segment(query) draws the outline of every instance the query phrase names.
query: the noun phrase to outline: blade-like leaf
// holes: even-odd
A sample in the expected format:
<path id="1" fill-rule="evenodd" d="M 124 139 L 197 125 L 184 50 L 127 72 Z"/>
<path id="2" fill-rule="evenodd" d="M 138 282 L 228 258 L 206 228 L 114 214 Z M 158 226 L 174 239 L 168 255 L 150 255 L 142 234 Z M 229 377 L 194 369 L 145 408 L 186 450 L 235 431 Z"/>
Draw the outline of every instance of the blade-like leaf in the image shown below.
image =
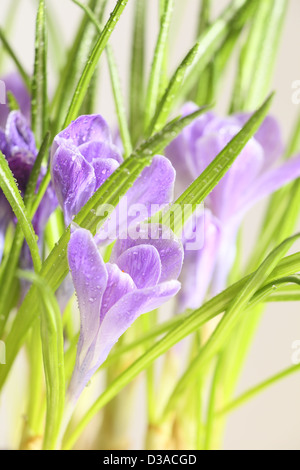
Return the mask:
<path id="1" fill-rule="evenodd" d="M 271 386 L 277 383 L 283 379 L 287 377 L 300 371 L 300 364 L 290 367 L 275 375 L 247 391 L 238 397 L 233 401 L 217 412 L 215 416 L 217 418 L 221 417 L 224 415 L 229 413 L 250 400 L 260 393 L 264 391 Z"/>
<path id="2" fill-rule="evenodd" d="M 135 0 L 135 5 L 134 24 L 132 42 L 132 47 L 130 71 L 129 111 L 130 134 L 135 146 L 142 134 L 143 126 L 144 102 L 144 75 L 145 47 L 146 15 L 147 3 L 143 0 Z"/>
<path id="3" fill-rule="evenodd" d="M 41 313 L 41 333 L 43 357 L 46 384 L 47 410 L 43 448 L 45 450 L 55 450 L 64 412 L 65 394 L 64 357 L 64 346 L 62 320 L 60 310 L 55 296 L 42 278 L 34 273 L 26 271 L 18 271 L 18 275 L 23 278 L 34 283 L 40 293 Z"/>
<path id="4" fill-rule="evenodd" d="M 118 0 L 114 9 L 109 18 L 92 51 L 77 85 L 71 104 L 64 123 L 64 128 L 70 124 L 72 120 L 76 119 L 79 111 L 96 68 L 102 53 L 118 21 L 128 2 L 128 0 Z"/>
<path id="5" fill-rule="evenodd" d="M 212 59 L 215 53 L 227 34 L 229 30 L 230 21 L 236 16 L 240 9 L 242 10 L 248 4 L 247 0 L 234 0 L 220 17 L 207 29 L 196 43 L 190 50 L 174 73 L 171 79 L 166 91 L 159 104 L 155 115 L 149 129 L 149 135 L 161 129 L 167 120 L 173 105 L 181 91 L 182 86 L 184 81 L 193 70 L 193 67 L 197 65 L 197 80 L 201 72 Z"/>
<path id="6" fill-rule="evenodd" d="M 12 48 L 7 40 L 5 35 L 1 28 L 0 29 L 0 39 L 4 47 L 11 58 L 15 64 L 20 74 L 21 75 L 28 90 L 31 90 L 31 80 L 21 63 Z"/>
<path id="7" fill-rule="evenodd" d="M 37 142 L 41 143 L 44 136 L 49 127 L 48 118 L 48 108 L 47 85 L 47 49 L 46 26 L 45 4 L 45 0 L 40 0 L 38 10 L 36 22 L 35 54 L 34 70 L 32 82 L 32 96 L 31 119 L 31 127 L 36 136 Z"/>
<path id="8" fill-rule="evenodd" d="M 160 91 L 161 72 L 165 56 L 167 46 L 171 20 L 174 7 L 174 0 L 166 0 L 163 16 L 161 22 L 160 29 L 154 54 L 146 96 L 145 115 L 145 129 L 147 129 L 155 113 Z"/>
<path id="9" fill-rule="evenodd" d="M 3 154 L 0 151 L 0 186 L 20 224 L 31 253 L 34 266 L 36 271 L 39 271 L 41 264 L 37 242 L 37 238 L 26 210 L 23 200 L 15 182 L 13 175 Z"/>
<path id="10" fill-rule="evenodd" d="M 84 15 L 79 25 L 71 47 L 67 54 L 66 62 L 62 69 L 53 99 L 51 104 L 52 126 L 52 135 L 54 136 L 60 131 L 77 83 L 84 67 L 89 50 L 92 47 L 94 38 L 94 26 L 90 24 L 90 21 L 87 15 Z M 90 0 L 88 4 L 91 10 L 95 11 L 100 0 Z"/>
<path id="11" fill-rule="evenodd" d="M 106 47 L 106 52 L 109 68 L 111 81 L 115 103 L 119 126 L 120 133 L 124 149 L 124 156 L 125 158 L 132 153 L 132 148 L 130 135 L 127 123 L 124 101 L 123 99 L 120 80 L 118 72 L 117 65 L 115 61 L 113 50 L 109 43 L 108 43 Z M 100 35 L 102 29 L 99 22 L 94 14 L 88 6 L 84 5 L 78 0 L 71 0 L 76 4 L 85 11 L 88 16 L 95 26 Z"/>
<path id="12" fill-rule="evenodd" d="M 240 63 L 235 86 L 231 111 L 253 110 L 258 104 L 269 91 L 270 84 L 271 80 L 282 28 L 287 7 L 287 0 L 267 0 L 258 4 L 250 31 L 240 56 Z"/>

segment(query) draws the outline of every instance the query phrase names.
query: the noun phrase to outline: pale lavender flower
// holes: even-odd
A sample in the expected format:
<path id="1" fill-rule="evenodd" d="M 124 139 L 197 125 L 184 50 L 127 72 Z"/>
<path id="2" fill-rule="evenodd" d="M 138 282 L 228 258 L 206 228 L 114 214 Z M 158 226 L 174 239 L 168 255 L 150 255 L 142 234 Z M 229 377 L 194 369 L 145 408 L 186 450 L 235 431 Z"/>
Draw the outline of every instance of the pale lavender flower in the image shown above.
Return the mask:
<path id="1" fill-rule="evenodd" d="M 51 167 L 53 184 L 60 204 L 64 212 L 66 224 L 70 223 L 74 217 L 90 198 L 114 171 L 119 167 L 123 160 L 120 150 L 113 142 L 110 130 L 105 120 L 99 115 L 80 116 L 55 138 L 52 150 Z M 127 211 L 118 208 L 117 226 L 115 232 L 119 234 L 118 227 L 122 227 L 124 223 L 133 220 L 138 221 L 135 216 L 129 217 L 130 209 L 136 203 L 143 204 L 147 209 L 146 217 L 152 215 L 151 205 L 157 205 L 156 210 L 172 201 L 175 172 L 168 159 L 160 155 L 154 157 L 151 167 L 145 169 L 130 190 L 126 193 Z"/>
<path id="2" fill-rule="evenodd" d="M 72 233 L 68 249 L 69 264 L 78 300 L 81 321 L 80 336 L 78 346 L 76 364 L 69 388 L 69 393 L 71 400 L 76 401 L 84 388 L 94 373 L 106 359 L 111 349 L 121 336 L 140 315 L 157 308 L 177 294 L 180 288 L 180 284 L 177 280 L 181 270 L 183 258 L 183 252 L 182 245 L 168 229 L 158 225 L 152 224 L 140 227 L 139 233 L 141 238 L 136 240 L 129 238 L 118 240 L 114 247 L 110 263 L 105 264 L 99 252 L 94 239 L 89 231 L 82 229 L 78 229 Z"/>
<path id="3" fill-rule="evenodd" d="M 276 120 L 269 115 L 263 123 L 254 138 L 250 140 L 227 173 L 205 201 L 206 208 L 210 210 L 220 233 L 217 244 L 211 256 L 211 264 L 204 269 L 199 279 L 199 285 L 204 282 L 206 286 L 208 273 L 213 284 L 213 293 L 217 293 L 225 287 L 228 275 L 235 259 L 237 234 L 245 213 L 257 202 L 291 181 L 300 176 L 300 156 L 278 165 L 278 161 L 284 150 L 280 129 Z M 199 117 L 180 134 L 166 149 L 166 155 L 174 165 L 177 173 L 177 194 L 179 194 L 200 175 L 226 145 L 241 129 L 250 116 L 246 114 L 239 114 L 223 118 L 218 117 L 211 113 L 206 113 Z M 196 109 L 194 104 L 188 104 L 184 107 L 183 114 L 189 114 Z M 206 235 L 205 240 L 210 250 L 211 245 L 210 236 Z M 199 261 L 194 252 L 194 261 L 196 265 Z M 190 272 L 198 270 L 196 266 Z M 198 253 L 201 259 L 204 254 Z M 207 249 L 205 244 L 202 251 Z"/>
<path id="4" fill-rule="evenodd" d="M 216 254 L 219 250 L 221 235 L 220 224 L 217 218 L 213 216 L 210 210 L 204 210 L 200 215 L 191 220 L 191 227 L 185 226 L 182 242 L 184 247 L 184 261 L 180 279 L 182 286 L 178 298 L 178 307 L 180 312 L 190 309 L 198 309 L 204 300 L 212 279 L 216 265 L 217 259 Z M 186 247 L 192 243 L 193 239 L 198 233 L 202 239 L 202 243 L 198 249 L 191 250 Z"/>

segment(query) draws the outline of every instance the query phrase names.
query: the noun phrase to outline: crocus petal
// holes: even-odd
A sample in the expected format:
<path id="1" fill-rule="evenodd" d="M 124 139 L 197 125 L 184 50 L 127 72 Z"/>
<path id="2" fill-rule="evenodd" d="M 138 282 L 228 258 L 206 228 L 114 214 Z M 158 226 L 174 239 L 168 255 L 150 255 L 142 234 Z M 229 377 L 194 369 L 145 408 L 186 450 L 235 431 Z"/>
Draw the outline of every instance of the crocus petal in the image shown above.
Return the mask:
<path id="1" fill-rule="evenodd" d="M 119 166 L 119 163 L 115 160 L 111 158 L 106 158 L 108 159 L 100 159 L 94 160 L 92 164 L 94 169 L 96 179 L 95 190 L 97 190 Z"/>
<path id="2" fill-rule="evenodd" d="M 116 264 L 107 263 L 106 268 L 108 273 L 108 277 L 107 286 L 103 297 L 100 315 L 101 322 L 102 322 L 106 314 L 115 303 L 121 298 L 128 293 L 132 291 L 136 290 L 136 286 L 133 280 L 130 275 L 122 271 Z"/>
<path id="3" fill-rule="evenodd" d="M 133 204 L 139 204 L 143 205 L 147 208 L 149 216 L 154 215 L 151 209 L 151 205 L 155 206 L 162 207 L 171 202 L 173 198 L 174 186 L 176 172 L 168 159 L 157 154 L 153 159 L 150 166 L 144 169 L 141 175 L 135 182 L 131 189 L 126 193 L 127 202 L 129 210 Z M 130 217 L 127 223 L 130 224 Z"/>
<path id="4" fill-rule="evenodd" d="M 120 165 L 123 160 L 122 156 L 119 150 L 116 146 L 108 142 L 92 141 L 79 146 L 78 148 L 82 155 L 91 163 L 97 159 L 112 159 L 116 160 Z"/>
<path id="5" fill-rule="evenodd" d="M 64 130 L 58 135 L 58 140 L 63 139 L 70 140 L 75 146 L 79 146 L 88 142 L 93 141 L 107 141 L 111 142 L 111 136 L 109 128 L 107 122 L 99 115 L 85 115 L 81 116 L 74 121 Z"/>
<path id="6" fill-rule="evenodd" d="M 154 286 L 159 282 L 161 275 L 161 270 L 162 268 L 159 254 L 156 248 L 151 245 L 138 245 L 127 250 L 118 258 L 117 263 L 120 269 L 124 272 L 128 273 L 133 280 L 138 289 Z"/>
<path id="7" fill-rule="evenodd" d="M 128 236 L 126 237 L 120 237 L 116 242 L 113 249 L 111 257 L 112 262 L 117 262 L 122 253 L 131 248 L 136 246 L 148 244 L 156 248 L 159 254 L 162 268 L 159 282 L 163 282 L 178 278 L 182 267 L 183 259 L 183 248 L 181 243 L 170 229 L 164 226 L 152 223 L 140 225 L 138 232 L 140 238 L 136 239 L 133 239 Z"/>
<path id="8" fill-rule="evenodd" d="M 86 161 L 76 147 L 66 141 L 63 141 L 52 157 L 51 169 L 53 185 L 55 189 L 59 203 L 64 209 L 65 218 L 68 225 L 71 221 L 73 216 L 76 215 L 92 195 L 95 189 L 96 180 L 93 167 Z"/>
<path id="9" fill-rule="evenodd" d="M 24 194 L 35 160 L 35 156 L 29 152 L 24 151 L 20 152 L 17 152 L 8 160 L 9 166 L 13 174 L 15 179 L 17 180 L 20 191 Z"/>
<path id="10" fill-rule="evenodd" d="M 108 353 L 121 336 L 132 324 L 139 316 L 152 310 L 158 308 L 177 294 L 180 289 L 180 283 L 177 281 L 169 281 L 160 285 L 139 290 L 133 291 L 124 296 L 108 311 L 101 325 L 97 342 L 98 351 L 97 356 L 101 357 L 102 363 L 106 358 Z"/>
<path id="11" fill-rule="evenodd" d="M 247 144 L 238 157 L 231 168 L 214 189 L 207 199 L 208 206 L 219 219 L 225 221 L 235 212 L 236 206 L 239 202 L 241 191 L 243 191 L 253 183 L 260 173 L 263 165 L 264 154 L 260 145 L 252 138 Z M 221 133 L 213 133 L 206 135 L 196 143 L 196 147 L 198 156 L 203 156 L 203 158 L 198 158 L 198 165 L 197 174 L 201 174 L 235 135 L 239 132 L 240 128 L 232 125 L 223 128 Z M 227 203 L 230 199 L 230 204 Z"/>
<path id="12" fill-rule="evenodd" d="M 283 164 L 278 168 L 271 170 L 263 175 L 244 195 L 244 197 L 240 201 L 240 214 L 243 213 L 249 209 L 260 200 L 268 196 L 285 185 L 300 177 L 300 155 Z"/>
<path id="13" fill-rule="evenodd" d="M 260 143 L 263 149 L 265 154 L 264 163 L 264 169 L 268 168 L 274 164 L 284 153 L 284 147 L 282 135 L 280 127 L 278 122 L 275 118 L 271 116 L 267 116 L 264 121 L 255 135 L 255 139 Z M 243 127 L 251 116 L 251 114 L 245 114 L 240 114 L 236 115 L 237 118 Z"/>
<path id="14" fill-rule="evenodd" d="M 26 119 L 19 111 L 14 111 L 9 114 L 7 121 L 6 128 L 6 134 L 7 142 L 10 147 L 11 154 L 13 154 L 24 150 L 30 152 L 34 155 L 36 155 L 37 151 L 35 143 L 35 139 Z"/>
<path id="15" fill-rule="evenodd" d="M 68 259 L 72 277 L 78 300 L 81 322 L 80 337 L 77 354 L 79 361 L 79 365 L 83 361 L 90 347 L 92 346 L 100 326 L 100 312 L 103 295 L 107 286 L 108 276 L 105 265 L 90 232 L 83 229 L 77 229 L 72 235 L 68 247 Z"/>
<path id="16" fill-rule="evenodd" d="M 0 130 L 0 150 L 4 155 L 7 158 L 11 157 L 10 156 L 10 152 L 9 145 L 8 145 L 5 132 L 1 129 Z"/>

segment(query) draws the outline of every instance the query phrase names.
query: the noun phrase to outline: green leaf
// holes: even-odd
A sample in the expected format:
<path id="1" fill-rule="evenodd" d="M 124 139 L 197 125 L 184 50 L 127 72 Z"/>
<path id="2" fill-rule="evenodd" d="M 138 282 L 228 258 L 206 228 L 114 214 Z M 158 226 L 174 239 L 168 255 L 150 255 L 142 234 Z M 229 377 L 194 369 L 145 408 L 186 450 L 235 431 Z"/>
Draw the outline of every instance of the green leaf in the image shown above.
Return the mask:
<path id="1" fill-rule="evenodd" d="M 8 91 L 7 92 L 7 103 L 10 111 L 18 111 L 20 109 L 19 106 L 19 105 L 15 97 L 12 92 Z"/>
<path id="2" fill-rule="evenodd" d="M 127 123 L 125 108 L 124 102 L 121 89 L 121 85 L 119 76 L 112 48 L 108 42 L 106 49 L 106 53 L 109 67 L 110 75 L 112 86 L 119 126 L 120 133 L 124 149 L 124 156 L 125 158 L 132 153 L 132 149 L 131 140 Z M 88 7 L 77 0 L 71 0 L 76 4 L 84 10 L 97 29 L 99 34 L 101 34 L 101 27 L 96 17 L 93 13 Z"/>
<path id="3" fill-rule="evenodd" d="M 197 75 L 196 79 L 198 80 L 201 73 L 212 59 L 229 30 L 230 21 L 237 15 L 237 13 L 250 3 L 246 0 L 233 0 L 225 11 L 201 36 L 194 46 L 190 50 L 174 73 L 170 81 L 166 91 L 159 104 L 155 115 L 150 126 L 148 134 L 150 135 L 163 127 L 172 109 L 174 103 L 182 92 L 182 87 L 183 83 L 193 71 L 193 67 L 197 67 Z M 194 81 L 190 88 L 194 86 Z"/>
<path id="4" fill-rule="evenodd" d="M 217 412 L 215 416 L 217 418 L 221 417 L 224 415 L 229 413 L 250 400 L 260 393 L 266 390 L 266 389 L 291 375 L 300 371 L 300 364 L 288 368 L 277 374 L 273 376 L 261 383 L 256 386 L 245 392 L 233 401 Z"/>
<path id="5" fill-rule="evenodd" d="M 287 7 L 287 0 L 267 0 L 258 4 L 255 14 L 254 20 L 240 57 L 240 64 L 237 81 L 235 88 L 234 102 L 232 110 L 237 111 L 247 110 L 252 111 L 269 91 L 271 81 L 281 33 Z"/>
<path id="6" fill-rule="evenodd" d="M 6 38 L 4 33 L 2 29 L 0 27 L 0 39 L 2 42 L 4 47 L 11 58 L 15 64 L 20 74 L 21 75 L 28 90 L 31 90 L 31 80 L 12 48 Z"/>
<path id="7" fill-rule="evenodd" d="M 32 98 L 31 125 L 32 129 L 36 136 L 37 142 L 41 143 L 44 136 L 49 127 L 48 116 L 47 78 L 47 46 L 46 27 L 45 4 L 45 0 L 40 0 L 38 10 L 36 22 L 35 53 L 34 70 L 32 82 Z"/>
<path id="8" fill-rule="evenodd" d="M 240 320 L 249 301 L 265 282 L 279 262 L 300 236 L 300 234 L 285 241 L 269 255 L 255 273 L 251 275 L 246 285 L 242 288 L 205 345 L 200 350 L 197 356 L 179 381 L 172 394 L 163 416 L 165 416 L 171 411 L 187 385 L 191 383 L 199 373 L 208 360 L 218 352 L 227 339 L 229 334 L 237 323 Z"/>
<path id="9" fill-rule="evenodd" d="M 18 271 L 19 276 L 35 284 L 40 294 L 41 314 L 41 334 L 44 366 L 46 385 L 47 409 L 43 450 L 55 450 L 63 417 L 65 398 L 64 354 L 64 345 L 62 321 L 59 307 L 54 294 L 42 278 L 34 273 L 26 271 Z"/>
<path id="10" fill-rule="evenodd" d="M 3 154 L 0 151 L 0 186 L 20 224 L 31 253 L 32 258 L 35 270 L 39 271 L 41 264 L 37 242 L 37 238 L 26 210 L 23 200 L 15 182 L 13 175 Z"/>
<path id="11" fill-rule="evenodd" d="M 109 18 L 90 55 L 78 83 L 72 99 L 71 104 L 64 123 L 64 128 L 70 124 L 72 120 L 76 119 L 91 80 L 101 56 L 112 33 L 118 21 L 128 2 L 128 0 L 118 0 L 114 9 Z"/>
<path id="12" fill-rule="evenodd" d="M 93 44 L 94 36 L 94 27 L 91 23 L 87 15 L 84 15 L 79 25 L 76 35 L 72 42 L 72 46 L 68 52 L 66 62 L 60 74 L 59 79 L 51 105 L 52 125 L 52 135 L 54 136 L 62 129 L 63 121 L 67 112 L 73 94 L 77 83 L 82 72 L 84 66 L 86 62 L 86 58 Z M 93 11 L 97 10 L 97 5 L 99 4 L 99 0 L 90 0 L 88 4 L 91 10 Z M 101 18 L 102 16 L 102 7 L 101 9 Z"/>
<path id="13" fill-rule="evenodd" d="M 127 158 L 132 152 L 132 148 L 131 139 L 127 122 L 125 107 L 122 93 L 120 80 L 119 75 L 112 48 L 111 48 L 110 44 L 107 44 L 106 49 L 106 53 L 109 66 L 110 75 L 113 91 L 114 98 L 119 125 L 119 129 L 124 149 L 124 158 Z"/>
<path id="14" fill-rule="evenodd" d="M 130 112 L 130 134 L 135 146 L 142 134 L 143 128 L 144 102 L 144 77 L 145 45 L 146 15 L 147 3 L 143 0 L 135 0 L 135 5 L 134 24 L 132 42 L 132 48 L 130 70 L 129 110 Z"/>
<path id="15" fill-rule="evenodd" d="M 1 30 L 3 35 L 5 31 L 5 33 L 8 37 L 9 36 L 11 32 L 14 21 L 14 20 L 17 16 L 17 10 L 19 5 L 20 7 L 20 2 L 17 0 L 11 0 L 4 20 L 5 30 L 6 31 Z M 4 49 L 0 49 L 0 70 L 4 70 L 4 65 L 3 67 L 5 57 L 5 53 Z"/>
<path id="16" fill-rule="evenodd" d="M 253 136 L 259 128 L 269 110 L 273 96 L 272 94 L 259 109 L 253 115 L 242 129 L 227 145 L 204 171 L 189 187 L 179 198 L 174 204 L 176 209 L 174 214 L 171 206 L 170 211 L 165 214 L 163 218 L 163 223 L 170 224 L 175 233 L 180 234 L 182 227 L 192 213 L 197 207 L 209 194 L 226 173 L 239 155 L 247 143 Z M 184 213 L 187 219 L 183 220 L 182 214 L 185 207 Z M 190 206 L 190 213 L 187 213 L 186 207 Z"/>
<path id="17" fill-rule="evenodd" d="M 147 129 L 151 122 L 155 113 L 160 92 L 161 82 L 161 72 L 165 57 L 168 41 L 171 20 L 174 7 L 174 0 L 166 0 L 163 16 L 161 22 L 160 29 L 155 49 L 146 96 L 145 115 L 145 129 Z"/>

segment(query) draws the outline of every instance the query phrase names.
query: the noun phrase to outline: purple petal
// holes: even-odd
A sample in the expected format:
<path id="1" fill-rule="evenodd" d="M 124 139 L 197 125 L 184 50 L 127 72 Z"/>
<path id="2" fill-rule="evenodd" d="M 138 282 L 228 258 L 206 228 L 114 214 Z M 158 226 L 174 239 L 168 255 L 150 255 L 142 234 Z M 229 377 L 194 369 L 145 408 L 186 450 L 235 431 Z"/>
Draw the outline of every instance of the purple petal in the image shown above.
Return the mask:
<path id="1" fill-rule="evenodd" d="M 169 228 L 156 224 L 145 224 L 140 226 L 139 233 L 140 238 L 134 240 L 128 236 L 124 239 L 118 239 L 115 243 L 111 257 L 112 261 L 118 263 L 118 258 L 128 249 L 141 245 L 152 245 L 158 251 L 161 263 L 161 275 L 160 282 L 168 281 L 173 279 L 177 279 L 181 271 L 183 260 L 183 250 L 182 245 Z"/>
<path id="2" fill-rule="evenodd" d="M 21 151 L 29 152 L 36 156 L 37 152 L 34 136 L 24 116 L 18 111 L 14 111 L 9 114 L 6 126 L 6 135 L 8 146 L 9 144 L 11 154 L 17 153 Z"/>
<path id="3" fill-rule="evenodd" d="M 180 289 L 180 283 L 177 281 L 169 281 L 156 286 L 130 292 L 119 300 L 107 313 L 101 325 L 97 341 L 98 355 L 103 362 L 106 358 L 110 350 L 120 337 L 132 324 L 140 315 L 146 313 L 159 307 L 177 294 Z"/>
<path id="4" fill-rule="evenodd" d="M 170 159 L 179 177 L 176 183 L 176 194 L 178 195 L 182 193 L 194 180 L 199 175 L 198 170 L 198 159 L 199 159 L 195 145 L 202 137 L 207 125 L 215 118 L 213 113 L 206 113 L 196 118 L 194 122 L 185 128 L 176 139 L 173 140 L 166 149 L 165 152 L 166 157 Z M 182 110 L 182 115 L 186 116 L 197 110 L 199 108 L 193 103 L 187 103 Z"/>
<path id="5" fill-rule="evenodd" d="M 74 121 L 64 130 L 57 136 L 58 140 L 64 139 L 69 140 L 77 147 L 88 142 L 93 141 L 104 141 L 111 142 L 111 136 L 109 128 L 107 122 L 99 115 L 83 115 Z"/>
<path id="6" fill-rule="evenodd" d="M 155 205 L 162 207 L 169 203 L 173 200 L 174 185 L 176 174 L 174 169 L 169 160 L 163 156 L 157 155 L 153 158 L 151 165 L 143 170 L 142 174 L 135 182 L 132 188 L 126 194 L 129 209 L 132 204 L 138 203 L 144 205 L 148 208 L 149 218 L 152 214 L 151 209 L 151 205 Z"/>
<path id="7" fill-rule="evenodd" d="M 281 130 L 279 124 L 277 120 L 271 116 L 267 116 L 264 121 L 255 135 L 255 139 L 260 143 L 263 148 L 265 154 L 264 165 L 264 169 L 268 168 L 274 164 L 284 153 L 284 147 L 282 135 Z M 251 116 L 251 114 L 239 114 L 236 116 L 243 127 Z"/>
<path id="8" fill-rule="evenodd" d="M 106 267 L 108 274 L 108 280 L 106 289 L 103 298 L 101 310 L 101 322 L 102 322 L 106 314 L 115 303 L 125 295 L 131 291 L 136 290 L 136 286 L 134 282 L 130 276 L 126 273 L 121 270 L 117 265 L 108 263 L 107 262 Z"/>
<path id="9" fill-rule="evenodd" d="M 128 273 L 133 280 L 138 289 L 154 286 L 159 282 L 161 275 L 161 268 L 162 268 L 159 254 L 156 248 L 151 245 L 138 245 L 127 250 L 118 258 L 117 263 L 120 269 L 124 272 Z"/>
<path id="10" fill-rule="evenodd" d="M 14 176 L 17 181 L 20 191 L 24 194 L 34 163 L 35 158 L 32 153 L 28 153 L 24 151 L 19 153 L 16 153 L 8 160 L 9 166 Z"/>
<path id="11" fill-rule="evenodd" d="M 100 326 L 100 312 L 103 296 L 107 285 L 108 277 L 106 267 L 90 232 L 83 229 L 77 229 L 71 236 L 68 248 L 68 259 L 72 277 L 78 301 L 81 322 L 80 333 L 77 355 L 79 359 L 79 365 L 84 359 L 88 350 L 92 347 Z"/>
<path id="12" fill-rule="evenodd" d="M 120 165 L 123 160 L 122 156 L 119 150 L 116 146 L 111 143 L 98 141 L 92 141 L 81 145 L 78 147 L 83 156 L 91 163 L 95 160 L 100 159 L 112 159 L 116 160 Z"/>
<path id="13" fill-rule="evenodd" d="M 300 176 L 300 155 L 283 164 L 278 168 L 270 170 L 261 176 L 257 181 L 244 195 L 244 196 L 240 201 L 240 214 L 245 212 L 260 200 L 268 196 L 282 187 L 296 179 Z"/>
<path id="14" fill-rule="evenodd" d="M 8 145 L 5 132 L 1 129 L 0 130 L 0 150 L 8 160 L 9 156 L 10 158 L 10 152 L 9 145 Z"/>
<path id="15" fill-rule="evenodd" d="M 97 190 L 119 166 L 119 163 L 115 160 L 111 158 L 106 158 L 108 159 L 98 159 L 93 161 L 92 165 L 94 169 L 96 180 L 95 190 Z"/>
<path id="16" fill-rule="evenodd" d="M 95 174 L 93 167 L 86 161 L 76 147 L 66 141 L 61 143 L 52 158 L 51 167 L 53 185 L 55 189 L 59 203 L 64 210 L 66 222 L 68 225 L 74 217 L 94 193 L 96 182 Z"/>
<path id="17" fill-rule="evenodd" d="M 219 219 L 224 221 L 234 213 L 246 187 L 249 187 L 258 176 L 262 169 L 264 156 L 261 146 L 252 138 L 247 144 L 238 157 L 231 168 L 214 189 L 207 199 L 207 204 L 212 211 Z M 239 132 L 240 128 L 235 126 L 229 126 L 222 129 L 221 133 L 210 134 L 204 137 L 197 142 L 197 152 L 199 156 L 202 155 L 203 159 L 198 158 L 198 174 L 201 174 L 205 169 L 224 148 L 233 137 Z"/>

